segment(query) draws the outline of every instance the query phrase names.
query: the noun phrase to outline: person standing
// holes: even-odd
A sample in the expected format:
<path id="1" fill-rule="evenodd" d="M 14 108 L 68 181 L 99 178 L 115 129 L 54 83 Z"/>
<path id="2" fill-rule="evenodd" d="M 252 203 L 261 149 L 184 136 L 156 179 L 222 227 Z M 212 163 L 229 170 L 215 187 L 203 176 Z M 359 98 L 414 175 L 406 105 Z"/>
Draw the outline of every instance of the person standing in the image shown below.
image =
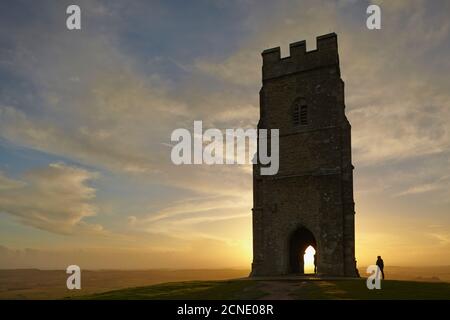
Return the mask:
<path id="1" fill-rule="evenodd" d="M 384 262 L 382 258 L 380 257 L 382 256 L 377 256 L 377 259 L 376 264 L 380 270 L 382 274 L 382 279 L 384 280 L 385 277 L 384 272 Z"/>
<path id="2" fill-rule="evenodd" d="M 317 253 L 315 253 L 314 256 L 314 274 L 317 274 Z"/>

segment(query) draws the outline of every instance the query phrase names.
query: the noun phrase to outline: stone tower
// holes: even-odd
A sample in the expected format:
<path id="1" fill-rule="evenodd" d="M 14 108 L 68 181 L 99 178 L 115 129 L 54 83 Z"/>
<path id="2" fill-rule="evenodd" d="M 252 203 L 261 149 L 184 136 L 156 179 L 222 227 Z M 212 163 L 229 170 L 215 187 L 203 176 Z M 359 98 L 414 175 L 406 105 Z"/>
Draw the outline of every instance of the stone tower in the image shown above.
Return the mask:
<path id="1" fill-rule="evenodd" d="M 303 272 L 303 253 L 309 245 L 315 247 L 317 258 L 317 273 L 323 275 L 356 276 L 354 224 L 353 169 L 351 158 L 351 126 L 345 115 L 344 83 L 340 76 L 337 37 L 335 33 L 317 37 L 317 49 L 307 52 L 305 40 L 290 44 L 290 57 L 280 58 L 280 47 L 266 50 L 262 53 L 263 61 L 262 73 L 263 85 L 260 94 L 260 118 L 257 129 L 279 129 L 279 172 L 275 175 L 260 175 L 260 164 L 255 164 L 253 170 L 253 252 L 252 276 L 280 275 Z"/>

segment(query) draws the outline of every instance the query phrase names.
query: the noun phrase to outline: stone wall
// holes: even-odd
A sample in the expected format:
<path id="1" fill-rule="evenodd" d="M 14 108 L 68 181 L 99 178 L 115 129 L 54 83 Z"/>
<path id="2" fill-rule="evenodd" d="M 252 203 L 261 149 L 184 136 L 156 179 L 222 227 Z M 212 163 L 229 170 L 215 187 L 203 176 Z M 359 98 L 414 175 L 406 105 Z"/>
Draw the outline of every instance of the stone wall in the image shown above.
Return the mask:
<path id="1" fill-rule="evenodd" d="M 295 231 L 302 227 L 313 233 L 318 257 L 318 273 L 326 275 L 354 276 L 356 270 L 354 254 L 354 213 L 350 129 L 350 125 L 344 113 L 344 84 L 340 76 L 339 62 L 336 33 L 317 37 L 317 50 L 306 52 L 305 40 L 290 45 L 290 56 L 280 59 L 280 49 L 276 48 L 263 51 L 263 86 L 260 92 L 260 118 L 258 129 L 280 129 L 280 171 L 274 176 L 260 176 L 258 164 L 254 165 L 254 200 L 253 215 L 254 259 L 252 267 L 252 276 L 291 274 L 290 265 L 290 240 Z M 299 100 L 307 107 L 307 124 L 298 124 L 293 119 Z"/>

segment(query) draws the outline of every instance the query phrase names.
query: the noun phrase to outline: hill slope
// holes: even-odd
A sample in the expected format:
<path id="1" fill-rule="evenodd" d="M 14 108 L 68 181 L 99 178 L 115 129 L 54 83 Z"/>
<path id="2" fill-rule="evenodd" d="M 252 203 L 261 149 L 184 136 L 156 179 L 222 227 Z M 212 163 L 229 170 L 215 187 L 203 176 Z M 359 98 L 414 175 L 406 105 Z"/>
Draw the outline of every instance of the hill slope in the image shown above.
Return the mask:
<path id="1" fill-rule="evenodd" d="M 215 281 L 196 281 L 167 283 L 149 286 L 124 289 L 81 297 L 83 299 L 194 299 L 276 299 L 399 299 L 441 299 L 450 300 L 450 283 L 437 283 L 406 281 L 387 280 L 383 281 L 381 290 L 367 290 L 365 279 L 351 280 L 268 280 L 263 281 L 255 280 L 239 279 L 237 280 Z"/>

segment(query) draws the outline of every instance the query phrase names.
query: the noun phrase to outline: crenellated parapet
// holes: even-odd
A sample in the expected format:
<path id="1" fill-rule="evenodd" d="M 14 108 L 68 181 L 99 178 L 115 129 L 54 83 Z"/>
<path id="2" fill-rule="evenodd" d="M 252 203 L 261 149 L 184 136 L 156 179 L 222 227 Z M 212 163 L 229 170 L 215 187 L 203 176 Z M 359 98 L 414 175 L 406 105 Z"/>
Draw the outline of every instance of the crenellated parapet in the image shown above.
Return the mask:
<path id="1" fill-rule="evenodd" d="M 289 49 L 290 56 L 282 58 L 281 57 L 280 47 L 273 48 L 262 51 L 263 63 L 263 81 L 266 80 L 286 75 L 318 68 L 329 67 L 336 67 L 339 74 L 339 62 L 337 40 L 337 35 L 333 33 L 332 33 L 316 37 L 317 49 L 309 51 L 306 51 L 306 42 L 305 40 L 293 43 L 290 44 Z"/>

